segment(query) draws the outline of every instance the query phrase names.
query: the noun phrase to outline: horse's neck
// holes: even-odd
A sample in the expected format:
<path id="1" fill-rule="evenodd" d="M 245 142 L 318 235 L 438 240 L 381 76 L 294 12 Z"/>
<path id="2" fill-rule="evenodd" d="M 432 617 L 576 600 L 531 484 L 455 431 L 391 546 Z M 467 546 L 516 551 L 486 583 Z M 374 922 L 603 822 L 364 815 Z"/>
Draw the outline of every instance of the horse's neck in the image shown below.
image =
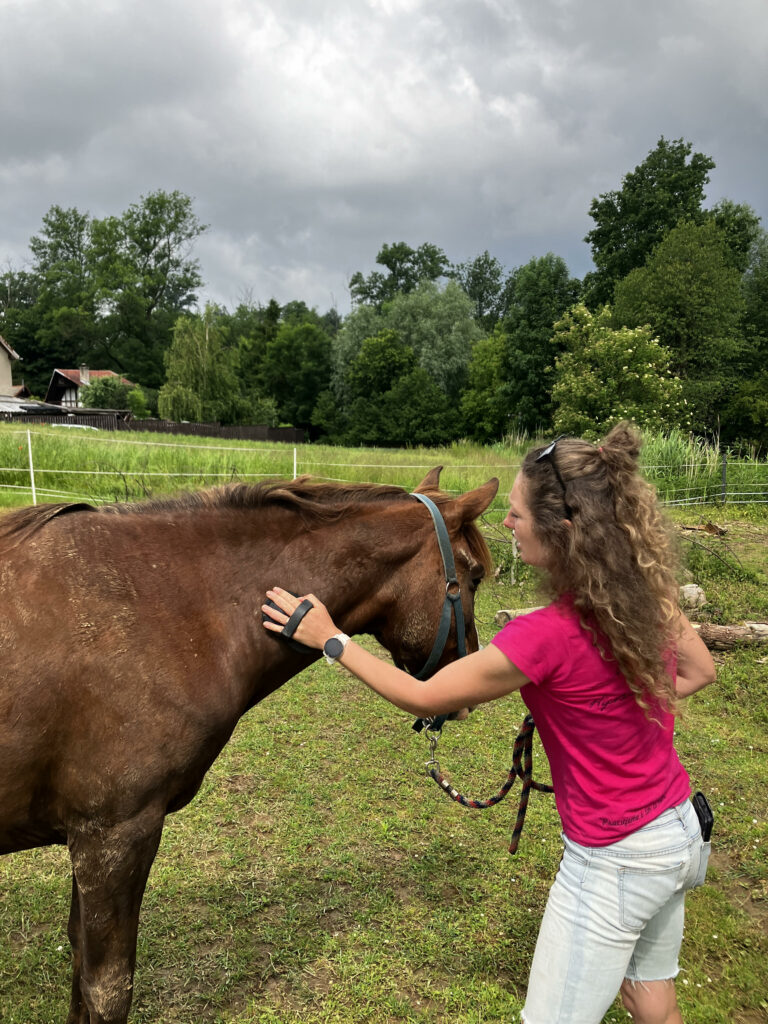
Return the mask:
<path id="1" fill-rule="evenodd" d="M 423 547 L 422 531 L 404 527 L 403 506 L 390 506 L 374 514 L 368 510 L 344 523 L 338 523 L 318 531 L 313 545 L 318 557 L 312 560 L 313 589 L 333 611 L 338 624 L 348 633 L 366 632 L 369 625 L 381 617 L 396 588 L 398 575 Z"/>

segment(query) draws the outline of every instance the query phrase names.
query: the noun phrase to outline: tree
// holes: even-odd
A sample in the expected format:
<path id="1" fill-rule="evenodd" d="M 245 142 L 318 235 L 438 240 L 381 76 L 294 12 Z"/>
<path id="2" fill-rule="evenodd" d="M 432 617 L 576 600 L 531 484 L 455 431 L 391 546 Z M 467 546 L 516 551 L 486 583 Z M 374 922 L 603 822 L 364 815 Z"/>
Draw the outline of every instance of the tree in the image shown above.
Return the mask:
<path id="1" fill-rule="evenodd" d="M 45 387 L 50 379 L 51 367 L 48 368 L 47 375 L 40 378 L 27 363 L 29 356 L 35 352 L 35 335 L 38 321 L 35 312 L 35 305 L 39 291 L 39 282 L 31 273 L 22 270 L 18 272 L 10 264 L 0 278 L 0 334 L 24 359 L 21 370 L 25 381 L 32 394 L 44 394 Z"/>
<path id="2" fill-rule="evenodd" d="M 469 436 L 483 444 L 498 440 L 510 431 L 510 423 L 514 411 L 508 403 L 505 391 L 506 380 L 505 359 L 507 340 L 501 329 L 497 329 L 490 337 L 478 339 L 474 345 L 468 371 L 468 385 L 461 398 L 461 413 L 464 431 Z"/>
<path id="3" fill-rule="evenodd" d="M 147 399 L 141 387 L 127 383 L 119 376 L 96 377 L 91 383 L 80 390 L 79 398 L 83 406 L 87 408 L 129 410 L 135 418 L 145 418 L 150 415 Z"/>
<path id="4" fill-rule="evenodd" d="M 504 396 L 514 428 L 532 435 L 551 421 L 552 410 L 550 398 L 551 382 L 549 370 L 558 351 L 556 337 L 553 345 L 553 329 L 556 322 L 579 298 L 581 283 L 570 276 L 567 265 L 561 257 L 549 252 L 543 257 L 533 259 L 513 272 L 508 283 L 508 311 L 502 325 L 507 339 L 502 367 L 505 384 Z"/>
<path id="5" fill-rule="evenodd" d="M 272 298 L 267 306 L 240 304 L 232 314 L 225 314 L 222 318 L 222 326 L 226 328 L 231 346 L 237 350 L 238 372 L 242 393 L 249 402 L 258 402 L 266 396 L 264 369 L 267 344 L 276 337 L 281 317 L 281 306 Z"/>
<path id="6" fill-rule="evenodd" d="M 93 258 L 102 326 L 99 337 L 103 353 L 113 368 L 150 387 L 159 387 L 163 379 L 163 355 L 171 343 L 172 331 L 180 315 L 189 311 L 196 300 L 196 291 L 202 283 L 198 261 L 191 254 L 194 243 L 206 229 L 194 213 L 191 198 L 178 191 L 168 192 L 158 190 L 141 197 L 119 217 L 109 217 L 93 223 Z"/>
<path id="7" fill-rule="evenodd" d="M 347 318 L 332 344 L 333 390 L 343 408 L 348 404 L 347 370 L 357 356 L 366 338 L 373 337 L 387 330 L 395 331 L 403 343 L 413 349 L 418 363 L 430 376 L 443 393 L 458 406 L 460 393 L 464 386 L 473 343 L 482 334 L 473 319 L 471 301 L 455 281 L 449 281 L 443 289 L 433 282 L 424 281 L 411 292 L 400 294 L 380 308 L 368 305 L 359 306 Z"/>
<path id="8" fill-rule="evenodd" d="M 400 437 L 400 411 L 391 407 L 391 402 L 386 402 L 386 396 L 402 377 L 412 372 L 416 366 L 416 359 L 412 348 L 402 342 L 397 332 L 387 328 L 378 335 L 365 339 L 347 374 L 348 409 L 345 418 L 345 440 L 350 444 L 385 445 L 392 443 L 392 437 Z"/>
<path id="9" fill-rule="evenodd" d="M 344 402 L 340 405 L 330 390 L 321 393 L 313 413 L 313 424 L 334 442 L 382 446 L 444 443 L 458 435 L 459 421 L 456 405 L 423 366 L 418 366 L 416 353 L 399 331 L 389 327 L 363 340 L 357 353 L 348 365 L 343 388 Z"/>
<path id="10" fill-rule="evenodd" d="M 728 425 L 729 434 L 738 439 L 765 447 L 768 443 L 768 347 L 768 234 L 760 228 L 750 250 L 748 266 L 741 282 L 744 310 L 741 327 L 745 342 L 742 362 L 744 372 L 728 404 L 723 418 Z"/>
<path id="11" fill-rule="evenodd" d="M 756 370 L 768 362 L 768 233 L 760 229 L 751 247 L 747 269 L 742 279 L 742 292 L 744 299 L 744 332 L 749 344 L 749 356 L 751 368 Z"/>
<path id="12" fill-rule="evenodd" d="M 504 270 L 499 261 L 486 250 L 474 260 L 455 265 L 451 268 L 451 276 L 457 281 L 473 303 L 475 320 L 485 331 L 490 332 L 494 327 L 506 310 L 504 279 Z"/>
<path id="13" fill-rule="evenodd" d="M 79 398 L 83 406 L 89 408 L 112 409 L 128 410 L 128 393 L 133 389 L 132 385 L 127 383 L 119 376 L 97 377 L 80 391 Z"/>
<path id="14" fill-rule="evenodd" d="M 701 224 L 685 220 L 667 234 L 642 268 L 636 269 L 617 285 L 614 312 L 614 324 L 632 327 L 647 323 L 671 354 L 673 371 L 682 378 L 685 396 L 691 408 L 693 429 L 700 431 L 717 431 L 727 402 L 743 370 L 744 346 L 738 331 L 744 304 L 738 270 L 734 267 L 727 240 L 712 218 Z"/>
<path id="15" fill-rule="evenodd" d="M 224 331 L 216 323 L 216 310 L 209 306 L 202 316 L 181 316 L 174 327 L 172 343 L 166 355 L 167 379 L 158 395 L 158 406 L 161 417 L 173 420 L 190 420 L 200 422 L 234 422 L 239 420 L 242 411 L 239 406 L 239 389 Z"/>
<path id="16" fill-rule="evenodd" d="M 721 232 L 727 245 L 730 256 L 729 262 L 742 274 L 749 268 L 752 249 L 761 234 L 760 218 L 748 204 L 739 204 L 727 199 L 722 199 L 710 210 L 705 212 L 706 216 L 712 219 Z"/>
<path id="17" fill-rule="evenodd" d="M 412 292 L 424 281 L 436 281 L 449 273 L 450 265 L 443 250 L 430 243 L 424 243 L 415 250 L 404 242 L 398 242 L 391 245 L 385 243 L 377 255 L 376 262 L 387 269 L 388 275 L 375 270 L 366 279 L 359 270 L 351 278 L 349 284 L 351 298 L 354 304 L 369 304 L 378 307 L 398 294 Z"/>
<path id="18" fill-rule="evenodd" d="M 631 271 L 642 266 L 653 249 L 682 218 L 698 221 L 702 219 L 701 206 L 709 173 L 715 165 L 712 159 L 700 153 L 692 153 L 692 145 L 680 139 L 669 142 L 663 136 L 643 162 L 623 178 L 621 190 L 603 193 L 591 203 L 589 214 L 596 226 L 584 237 L 590 245 L 596 270 L 585 278 L 588 304 L 593 307 L 612 300 L 615 285 Z"/>
<path id="19" fill-rule="evenodd" d="M 204 229 L 193 213 L 191 199 L 178 192 L 149 193 L 120 216 L 96 220 L 74 208 L 51 207 L 43 219 L 42 230 L 30 240 L 31 268 L 25 275 L 25 306 L 7 307 L 4 317 L 11 329 L 7 331 L 24 360 L 25 377 L 33 390 L 43 391 L 54 367 L 73 367 L 83 362 L 119 372 L 153 389 L 163 382 L 163 355 L 170 344 L 173 326 L 181 313 L 189 311 L 201 281 L 197 262 L 190 255 L 191 246 Z M 5 274 L 3 284 L 13 284 L 18 295 L 19 276 L 13 282 Z"/>
<path id="20" fill-rule="evenodd" d="M 330 338 L 320 326 L 311 322 L 281 323 L 274 337 L 267 341 L 264 358 L 263 373 L 265 392 L 276 401 L 281 421 L 307 428 L 312 424 L 312 414 L 320 393 L 328 388 L 330 382 L 331 350 Z"/>
<path id="21" fill-rule="evenodd" d="M 458 417 L 455 408 L 448 403 L 445 395 L 422 367 L 414 366 L 411 370 L 396 378 L 388 390 L 380 394 L 353 399 L 346 415 L 345 444 L 410 447 L 416 445 L 439 445 L 456 436 L 458 429 Z"/>
<path id="22" fill-rule="evenodd" d="M 687 425 L 681 383 L 670 371 L 670 355 L 647 327 L 615 329 L 612 325 L 612 314 L 608 305 L 594 315 L 581 303 L 573 307 L 555 327 L 564 352 L 555 361 L 555 382 L 551 393 L 555 407 L 554 430 L 594 440 L 622 419 L 632 420 L 642 429 L 660 430 Z"/>
<path id="23" fill-rule="evenodd" d="M 370 399 L 388 392 L 398 379 L 415 368 L 416 358 L 412 348 L 403 343 L 398 333 L 390 328 L 375 336 L 365 339 L 358 354 L 348 369 L 347 378 L 347 390 L 352 401 L 358 398 Z"/>
<path id="24" fill-rule="evenodd" d="M 340 405 L 333 390 L 329 388 L 320 393 L 312 413 L 311 422 L 315 432 L 332 444 L 343 444 L 347 435 L 348 423 L 348 417 L 345 411 Z"/>
<path id="25" fill-rule="evenodd" d="M 347 398 L 346 388 L 347 374 L 349 367 L 358 354 L 366 338 L 374 336 L 387 328 L 380 309 L 371 305 L 361 304 L 351 311 L 344 321 L 340 330 L 332 339 L 331 352 L 331 382 L 333 391 L 339 403 L 343 406 Z"/>
<path id="26" fill-rule="evenodd" d="M 417 445 L 433 446 L 442 445 L 457 436 L 460 428 L 458 411 L 423 367 L 417 366 L 407 374 L 398 378 L 382 400 L 384 430 L 382 443 L 393 446 L 406 447 Z"/>
<path id="27" fill-rule="evenodd" d="M 553 343 L 553 325 L 578 298 L 580 287 L 579 280 L 570 277 L 567 266 L 560 257 L 549 252 L 545 257 L 533 259 L 510 274 L 505 287 L 508 312 L 490 339 L 475 344 L 469 369 L 469 386 L 462 396 L 462 411 L 466 431 L 474 438 L 483 441 L 496 439 L 512 431 L 532 434 L 548 425 L 551 420 L 551 366 L 557 351 Z"/>
<path id="28" fill-rule="evenodd" d="M 46 287 L 52 290 L 56 289 L 61 297 L 70 299 L 74 296 L 80 296 L 92 290 L 91 241 L 92 222 L 88 214 L 83 214 L 75 208 L 64 209 L 55 204 L 43 217 L 43 225 L 40 234 L 32 237 L 29 244 L 33 257 L 34 272 L 42 278 Z"/>
<path id="29" fill-rule="evenodd" d="M 405 343 L 413 349 L 418 362 L 448 399 L 458 404 L 461 392 L 466 384 L 466 374 L 474 341 L 482 334 L 473 319 L 471 301 L 455 281 L 448 281 L 443 289 L 431 281 L 423 281 L 413 292 L 399 294 L 383 311 L 382 326 L 394 329 Z"/>
<path id="30" fill-rule="evenodd" d="M 11 329 L 9 339 L 19 343 L 17 350 L 24 360 L 25 379 L 32 391 L 44 393 L 54 367 L 74 367 L 83 362 L 92 363 L 98 344 L 97 299 L 91 252 L 92 224 L 89 215 L 72 208 L 53 206 L 45 215 L 40 233 L 30 239 L 30 249 L 33 255 L 31 268 L 26 277 L 27 292 L 32 299 L 18 325 L 23 328 L 18 334 Z"/>

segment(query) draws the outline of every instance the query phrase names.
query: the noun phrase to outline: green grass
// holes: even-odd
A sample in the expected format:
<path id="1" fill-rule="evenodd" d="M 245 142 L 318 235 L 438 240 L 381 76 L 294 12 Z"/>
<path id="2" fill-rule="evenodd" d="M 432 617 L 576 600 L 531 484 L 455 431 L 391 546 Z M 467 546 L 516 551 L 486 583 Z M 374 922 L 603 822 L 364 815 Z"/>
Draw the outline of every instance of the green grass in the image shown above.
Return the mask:
<path id="1" fill-rule="evenodd" d="M 190 806 L 169 819 L 143 904 L 132 1024 L 391 1024 L 483 1024 L 518 1020 L 539 920 L 559 858 L 559 828 L 552 798 L 534 792 L 518 856 L 507 855 L 518 787 L 496 808 L 473 812 L 450 801 L 423 773 L 428 743 L 410 729 L 410 719 L 373 695 L 342 669 L 321 664 L 302 673 L 246 715 Z M 686 1024 L 754 1024 L 768 1019 L 768 648 L 758 647 L 721 655 L 718 683 L 689 701 L 678 726 L 678 746 L 695 786 L 709 794 L 716 816 L 713 859 L 707 884 L 689 895 L 679 995 Z M 66 936 L 70 873 L 65 849 L 49 849 L 0 857 L 0 1020 L 8 1024 L 62 1022 L 68 1005 L 69 954 Z M 715 623 L 768 618 L 768 516 L 763 506 L 674 510 L 679 527 L 711 519 L 728 529 L 724 536 L 683 533 L 683 551 L 708 599 L 698 617 Z M 447 726 L 438 750 L 443 769 L 467 796 L 486 798 L 497 791 L 509 767 L 512 743 L 525 709 L 516 695 Z M 496 609 L 537 604 L 533 576 L 516 563 L 500 535 L 492 542 L 503 572 L 482 586 L 477 599 L 481 640 L 492 637 Z M 471 463 L 460 445 L 448 452 L 406 453 L 415 462 Z M 606 1024 L 628 1020 L 617 1004 L 605 1017 Z M 547 779 L 546 766 L 537 744 L 536 777 Z M 485 463 L 476 470 L 478 481 L 492 474 Z M 375 460 L 370 452 L 353 452 L 359 462 Z"/>

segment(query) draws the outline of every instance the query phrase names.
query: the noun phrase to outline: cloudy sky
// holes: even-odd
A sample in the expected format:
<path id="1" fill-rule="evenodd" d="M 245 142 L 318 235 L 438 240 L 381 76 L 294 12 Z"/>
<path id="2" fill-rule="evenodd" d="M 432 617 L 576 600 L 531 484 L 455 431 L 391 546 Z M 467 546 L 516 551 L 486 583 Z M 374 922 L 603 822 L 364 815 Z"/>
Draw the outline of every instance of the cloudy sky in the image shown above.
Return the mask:
<path id="1" fill-rule="evenodd" d="M 119 213 L 149 191 L 178 189 L 194 198 L 196 215 L 211 227 L 195 247 L 206 285 L 201 297 L 233 307 L 239 302 L 302 299 L 321 310 L 349 311 L 347 283 L 354 270 L 371 271 L 383 242 L 435 243 L 456 263 L 488 250 L 510 269 L 551 250 L 564 257 L 577 277 L 590 268 L 588 207 L 593 196 L 614 189 L 663 136 L 686 139 L 717 162 L 708 191 L 708 204 L 724 197 L 750 204 L 768 225 L 768 8 L 764 0 L 336 0 L 0 0 L 0 266 L 21 267 L 29 256 L 27 244 L 53 203 L 102 216 Z"/>

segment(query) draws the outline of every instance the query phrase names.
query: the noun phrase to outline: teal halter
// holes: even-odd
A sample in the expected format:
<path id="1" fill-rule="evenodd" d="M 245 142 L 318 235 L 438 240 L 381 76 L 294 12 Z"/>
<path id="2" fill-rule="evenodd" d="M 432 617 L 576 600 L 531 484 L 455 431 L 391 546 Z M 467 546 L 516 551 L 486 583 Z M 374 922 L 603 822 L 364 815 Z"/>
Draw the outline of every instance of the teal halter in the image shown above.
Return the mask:
<path id="1" fill-rule="evenodd" d="M 437 635 L 430 655 L 425 665 L 415 677 L 421 680 L 429 678 L 433 673 L 445 647 L 450 629 L 452 616 L 455 615 L 456 623 L 458 657 L 466 656 L 465 627 L 460 587 L 456 574 L 454 559 L 447 529 L 442 515 L 433 500 L 421 493 L 412 494 L 428 508 L 433 521 L 443 563 L 446 586 L 445 598 Z"/>

